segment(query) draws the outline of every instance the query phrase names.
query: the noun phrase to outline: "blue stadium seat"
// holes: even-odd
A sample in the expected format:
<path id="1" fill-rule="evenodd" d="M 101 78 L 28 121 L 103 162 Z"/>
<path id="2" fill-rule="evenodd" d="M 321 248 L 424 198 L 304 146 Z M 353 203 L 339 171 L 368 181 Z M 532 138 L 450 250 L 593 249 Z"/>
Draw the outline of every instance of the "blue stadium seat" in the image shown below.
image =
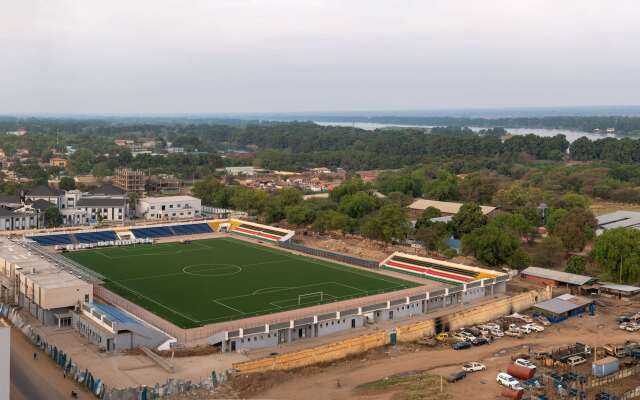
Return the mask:
<path id="1" fill-rule="evenodd" d="M 176 235 L 188 235 L 206 233 L 212 233 L 213 231 L 209 225 L 205 223 L 197 224 L 178 225 L 172 227 Z"/>
<path id="2" fill-rule="evenodd" d="M 54 235 L 34 236 L 28 237 L 35 241 L 39 244 L 45 246 L 61 245 L 65 245 L 72 244 L 71 236 L 67 234 L 56 234 Z"/>
<path id="3" fill-rule="evenodd" d="M 118 240 L 117 236 L 114 231 L 104 231 L 100 232 L 92 232 L 76 233 L 75 236 L 78 242 L 83 243 L 95 243 L 103 241 L 111 241 Z"/>

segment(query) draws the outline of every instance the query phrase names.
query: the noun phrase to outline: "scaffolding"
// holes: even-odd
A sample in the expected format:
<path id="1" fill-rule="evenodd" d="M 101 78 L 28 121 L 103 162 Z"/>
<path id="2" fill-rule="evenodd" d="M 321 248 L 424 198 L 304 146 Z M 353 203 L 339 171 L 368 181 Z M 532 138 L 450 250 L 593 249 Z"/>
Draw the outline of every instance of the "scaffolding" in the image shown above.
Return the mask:
<path id="1" fill-rule="evenodd" d="M 143 193 L 145 189 L 146 176 L 143 170 L 134 170 L 127 168 L 117 168 L 114 173 L 113 185 L 127 192 L 132 192 Z"/>

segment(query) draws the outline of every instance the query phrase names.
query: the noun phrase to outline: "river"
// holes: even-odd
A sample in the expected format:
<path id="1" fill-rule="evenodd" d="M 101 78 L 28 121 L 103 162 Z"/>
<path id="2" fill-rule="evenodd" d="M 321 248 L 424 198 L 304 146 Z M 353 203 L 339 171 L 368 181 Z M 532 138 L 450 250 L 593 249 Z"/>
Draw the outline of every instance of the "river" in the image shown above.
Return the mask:
<path id="1" fill-rule="evenodd" d="M 513 135 L 520 135 L 533 134 L 544 137 L 551 137 L 561 134 L 565 135 L 568 141 L 572 142 L 579 138 L 584 136 L 592 140 L 603 139 L 601 138 L 612 137 L 619 138 L 618 136 L 614 135 L 597 134 L 588 132 L 584 132 L 558 129 L 524 128 L 508 128 L 507 131 Z M 358 128 L 366 130 L 371 130 L 394 127 L 419 128 L 429 128 L 433 126 L 415 125 L 391 124 L 360 122 L 334 122 L 314 121 L 314 123 L 324 126 L 345 126 Z M 477 131 L 487 128 L 471 127 L 472 130 Z"/>

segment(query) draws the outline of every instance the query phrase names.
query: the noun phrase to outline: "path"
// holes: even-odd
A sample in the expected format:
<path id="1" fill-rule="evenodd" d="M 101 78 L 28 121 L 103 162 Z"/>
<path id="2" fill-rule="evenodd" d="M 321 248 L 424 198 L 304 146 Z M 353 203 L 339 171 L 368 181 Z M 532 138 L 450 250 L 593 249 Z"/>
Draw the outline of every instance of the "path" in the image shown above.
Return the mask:
<path id="1" fill-rule="evenodd" d="M 90 394 L 77 387 L 72 381 L 63 378 L 62 371 L 55 365 L 51 359 L 42 352 L 37 351 L 37 360 L 32 359 L 35 348 L 17 329 L 11 326 L 11 358 L 10 362 L 11 374 L 11 384 L 10 399 L 15 400 L 48 400 L 69 399 L 71 391 L 74 390 L 79 393 L 78 399 L 88 399 L 93 398 Z"/>
<path id="2" fill-rule="evenodd" d="M 321 373 L 306 375 L 300 373 L 299 377 L 274 386 L 257 397 L 263 398 L 292 399 L 301 398 L 299 393 L 304 393 L 304 400 L 325 399 L 363 399 L 374 400 L 369 396 L 356 396 L 352 390 L 361 384 L 383 378 L 390 375 L 413 370 L 436 370 L 435 373 L 441 373 L 449 367 L 457 367 L 464 362 L 473 361 L 482 361 L 490 368 L 487 372 L 473 376 L 451 387 L 455 398 L 472 397 L 476 400 L 495 399 L 499 388 L 493 384 L 496 372 L 504 369 L 508 363 L 509 353 L 499 356 L 495 354 L 503 349 L 512 349 L 522 346 L 530 345 L 536 349 L 545 350 L 578 341 L 584 343 L 601 346 L 606 343 L 619 343 L 633 339 L 638 340 L 638 334 L 619 330 L 612 322 L 613 318 L 609 315 L 604 326 L 602 318 L 575 318 L 549 328 L 545 333 L 528 336 L 524 339 L 502 338 L 492 344 L 457 352 L 447 348 L 432 350 L 420 350 L 395 356 L 391 350 L 389 358 L 370 360 L 355 360 L 339 364 L 335 367 L 325 367 Z M 485 389 L 477 390 L 480 378 L 486 381 Z M 339 378 L 342 387 L 337 388 L 336 383 Z"/>

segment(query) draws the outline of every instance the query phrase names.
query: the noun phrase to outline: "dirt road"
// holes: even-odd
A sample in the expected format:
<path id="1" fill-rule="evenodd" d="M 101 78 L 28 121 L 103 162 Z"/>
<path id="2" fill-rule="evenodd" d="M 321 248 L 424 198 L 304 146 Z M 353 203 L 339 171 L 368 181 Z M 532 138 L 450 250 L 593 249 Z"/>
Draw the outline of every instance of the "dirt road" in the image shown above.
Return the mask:
<path id="1" fill-rule="evenodd" d="M 90 394 L 77 387 L 72 381 L 64 379 L 62 371 L 56 367 L 52 360 L 42 352 L 36 351 L 34 346 L 17 330 L 11 327 L 11 358 L 10 362 L 11 376 L 11 382 L 10 399 L 15 400 L 48 400 L 69 399 L 72 390 L 78 392 L 80 400 L 93 398 Z M 32 357 L 35 351 L 37 354 L 37 358 Z"/>
<path id="2" fill-rule="evenodd" d="M 607 342 L 621 343 L 627 340 L 640 340 L 640 334 L 620 331 L 613 322 L 613 316 L 597 316 L 571 319 L 549 328 L 544 332 L 530 335 L 522 339 L 503 338 L 489 345 L 458 351 L 445 348 L 419 350 L 395 356 L 392 351 L 387 359 L 347 361 L 334 367 L 325 368 L 322 372 L 306 376 L 302 373 L 300 377 L 279 384 L 260 394 L 259 398 L 288 399 L 360 399 L 377 400 L 377 397 L 355 395 L 353 389 L 359 385 L 399 373 L 415 370 L 424 370 L 439 374 L 458 369 L 461 364 L 468 361 L 482 361 L 488 366 L 487 371 L 470 375 L 467 379 L 448 387 L 454 398 L 473 398 L 474 400 L 495 399 L 501 390 L 494 381 L 497 372 L 505 369 L 511 354 L 530 348 L 537 351 L 549 349 L 578 341 L 593 346 L 601 346 Z M 336 384 L 339 379 L 340 387 Z"/>

